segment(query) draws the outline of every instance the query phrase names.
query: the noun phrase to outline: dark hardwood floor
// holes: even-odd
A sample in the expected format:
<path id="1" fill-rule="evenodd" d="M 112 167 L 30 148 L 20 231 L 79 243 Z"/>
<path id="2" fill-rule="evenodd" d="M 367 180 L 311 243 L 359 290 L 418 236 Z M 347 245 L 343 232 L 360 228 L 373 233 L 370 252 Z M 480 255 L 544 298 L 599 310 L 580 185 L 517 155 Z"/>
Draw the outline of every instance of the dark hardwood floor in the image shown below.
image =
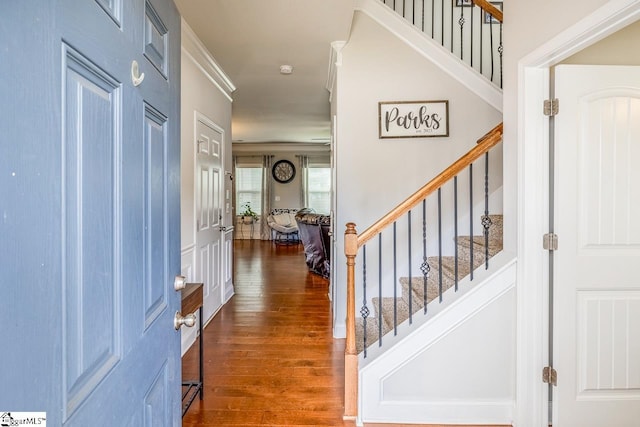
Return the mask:
<path id="1" fill-rule="evenodd" d="M 301 246 L 277 246 L 270 242 L 235 240 L 235 296 L 225 305 L 204 330 L 204 401 L 196 399 L 183 420 L 183 426 L 237 426 L 241 425 L 282 426 L 338 426 L 354 424 L 343 424 L 344 340 L 333 340 L 330 304 L 328 297 L 328 280 L 308 272 Z M 197 346 L 193 346 L 183 357 L 183 378 L 197 377 Z"/>

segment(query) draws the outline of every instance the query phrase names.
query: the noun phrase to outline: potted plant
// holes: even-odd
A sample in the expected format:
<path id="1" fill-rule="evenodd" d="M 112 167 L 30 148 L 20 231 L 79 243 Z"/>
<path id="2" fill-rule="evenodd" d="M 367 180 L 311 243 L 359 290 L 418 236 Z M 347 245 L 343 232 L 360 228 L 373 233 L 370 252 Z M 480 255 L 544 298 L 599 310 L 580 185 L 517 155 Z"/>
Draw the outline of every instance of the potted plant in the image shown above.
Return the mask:
<path id="1" fill-rule="evenodd" d="M 251 207 L 250 202 L 246 202 L 243 206 L 243 210 L 240 214 L 243 223 L 246 224 L 251 224 L 257 221 L 258 219 L 258 214 L 254 211 L 253 211 Z"/>

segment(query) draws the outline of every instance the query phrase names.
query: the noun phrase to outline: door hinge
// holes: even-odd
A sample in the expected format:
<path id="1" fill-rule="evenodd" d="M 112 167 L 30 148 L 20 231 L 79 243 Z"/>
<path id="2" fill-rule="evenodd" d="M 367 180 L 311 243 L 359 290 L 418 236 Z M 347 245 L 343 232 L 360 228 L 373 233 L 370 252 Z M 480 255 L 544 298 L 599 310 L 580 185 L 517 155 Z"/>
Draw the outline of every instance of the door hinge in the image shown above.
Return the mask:
<path id="1" fill-rule="evenodd" d="M 543 236 L 543 249 L 545 250 L 554 251 L 558 249 L 558 237 L 556 234 L 552 233 L 548 233 Z"/>
<path id="2" fill-rule="evenodd" d="M 557 386 L 557 373 L 555 369 L 551 367 L 548 366 L 543 368 L 542 376 L 543 382 L 544 383 L 550 384 L 554 386 Z"/>
<path id="3" fill-rule="evenodd" d="M 559 101 L 556 97 L 556 99 L 549 100 L 545 100 L 544 103 L 543 112 L 545 116 L 554 116 L 558 114 L 559 110 Z"/>

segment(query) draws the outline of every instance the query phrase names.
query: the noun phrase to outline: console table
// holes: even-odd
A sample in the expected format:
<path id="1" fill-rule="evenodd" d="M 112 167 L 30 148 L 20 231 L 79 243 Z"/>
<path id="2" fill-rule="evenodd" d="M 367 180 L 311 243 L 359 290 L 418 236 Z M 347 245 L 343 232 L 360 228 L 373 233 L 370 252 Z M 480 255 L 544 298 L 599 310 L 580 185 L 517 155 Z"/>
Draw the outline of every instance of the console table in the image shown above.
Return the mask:
<path id="1" fill-rule="evenodd" d="M 199 314 L 198 318 L 199 338 L 199 380 L 187 381 L 182 382 L 183 391 L 182 398 L 182 416 L 184 416 L 198 393 L 201 401 L 203 398 L 203 309 L 203 283 L 187 283 L 185 287 L 181 292 L 182 296 L 181 305 L 181 312 L 186 314 L 193 313 L 197 310 Z"/>

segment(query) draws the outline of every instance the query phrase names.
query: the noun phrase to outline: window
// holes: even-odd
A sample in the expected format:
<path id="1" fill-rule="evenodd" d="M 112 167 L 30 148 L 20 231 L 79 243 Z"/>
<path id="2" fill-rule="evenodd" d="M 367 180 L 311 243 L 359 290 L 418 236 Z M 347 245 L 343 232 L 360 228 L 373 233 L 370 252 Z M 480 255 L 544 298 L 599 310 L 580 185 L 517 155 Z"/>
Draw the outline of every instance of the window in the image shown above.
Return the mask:
<path id="1" fill-rule="evenodd" d="M 309 165 L 307 173 L 307 190 L 306 188 L 308 207 L 312 208 L 318 213 L 328 214 L 330 212 L 331 204 L 331 168 L 324 166 L 317 166 Z"/>
<path id="2" fill-rule="evenodd" d="M 261 213 L 262 194 L 262 176 L 263 168 L 260 166 L 253 166 L 249 167 L 236 167 L 235 180 L 236 178 L 236 214 L 238 215 L 245 210 L 246 203 L 249 203 L 253 211 L 259 214 Z"/>

